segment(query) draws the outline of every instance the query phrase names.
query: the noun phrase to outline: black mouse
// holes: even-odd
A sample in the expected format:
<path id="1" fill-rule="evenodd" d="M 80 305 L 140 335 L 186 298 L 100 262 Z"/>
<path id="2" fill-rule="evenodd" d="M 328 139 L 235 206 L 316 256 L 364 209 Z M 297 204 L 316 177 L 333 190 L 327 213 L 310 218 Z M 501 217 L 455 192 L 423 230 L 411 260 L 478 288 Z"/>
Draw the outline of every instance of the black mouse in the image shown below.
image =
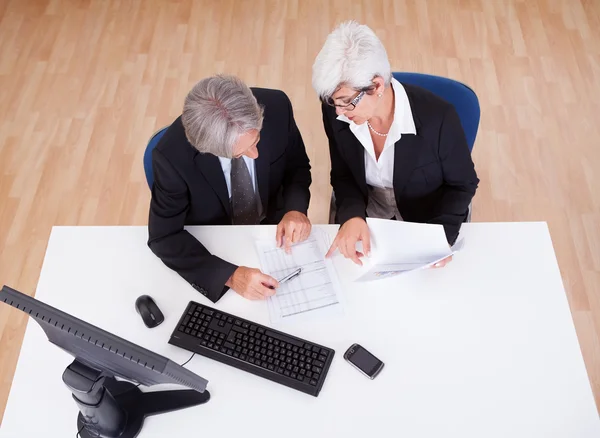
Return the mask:
<path id="1" fill-rule="evenodd" d="M 143 295 L 138 297 L 135 303 L 135 307 L 137 312 L 141 317 L 145 325 L 149 328 L 153 328 L 161 324 L 164 320 L 164 316 L 158 307 L 155 302 L 149 295 Z"/>

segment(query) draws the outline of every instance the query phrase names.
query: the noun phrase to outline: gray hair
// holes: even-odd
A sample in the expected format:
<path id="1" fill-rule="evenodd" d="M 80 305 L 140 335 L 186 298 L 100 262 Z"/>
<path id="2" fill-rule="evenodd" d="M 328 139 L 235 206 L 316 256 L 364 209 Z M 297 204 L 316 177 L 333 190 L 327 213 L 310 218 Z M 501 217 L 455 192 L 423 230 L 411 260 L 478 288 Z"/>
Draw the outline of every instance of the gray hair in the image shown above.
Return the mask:
<path id="1" fill-rule="evenodd" d="M 346 21 L 337 26 L 328 36 L 313 65 L 312 72 L 312 86 L 323 101 L 330 98 L 340 86 L 345 85 L 358 90 L 371 86 L 373 78 L 379 76 L 383 78 L 386 86 L 390 84 L 392 76 L 391 69 L 387 53 L 382 43 L 373 31 L 367 25 L 361 25 L 355 21 Z"/>
<path id="2" fill-rule="evenodd" d="M 241 134 L 253 129 L 260 130 L 263 122 L 263 109 L 258 103 L 252 92 L 246 84 L 238 78 L 233 76 L 219 75 L 203 79 L 195 85 L 186 97 L 182 117 L 182 121 L 188 141 L 201 153 L 210 153 L 221 157 L 232 158 L 234 145 Z"/>

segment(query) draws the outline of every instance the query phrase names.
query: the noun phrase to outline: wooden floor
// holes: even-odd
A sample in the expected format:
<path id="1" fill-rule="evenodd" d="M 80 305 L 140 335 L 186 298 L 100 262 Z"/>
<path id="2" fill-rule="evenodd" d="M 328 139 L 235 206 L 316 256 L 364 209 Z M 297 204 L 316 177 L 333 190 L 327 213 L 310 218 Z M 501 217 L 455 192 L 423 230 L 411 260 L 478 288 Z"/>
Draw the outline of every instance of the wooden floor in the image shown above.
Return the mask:
<path id="1" fill-rule="evenodd" d="M 309 0 L 203 1 L 181 0 L 0 0 L 0 283 L 34 294 L 50 230 L 53 225 L 146 225 L 149 194 L 142 167 L 142 154 L 149 135 L 178 116 L 186 93 L 199 78 L 218 72 L 237 74 L 249 84 L 282 89 L 290 95 L 313 167 L 313 195 L 309 215 L 316 224 L 326 222 L 330 189 L 328 180 L 329 160 L 317 99 L 310 85 L 312 63 L 328 32 L 341 20 L 353 18 L 370 25 L 385 43 L 394 70 L 425 72 L 458 79 L 472 86 L 479 95 L 483 115 L 473 155 L 481 182 L 475 201 L 473 221 L 548 221 L 583 353 L 597 402 L 600 407 L 600 0 Z M 27 318 L 0 305 L 0 419 L 4 410 Z"/>

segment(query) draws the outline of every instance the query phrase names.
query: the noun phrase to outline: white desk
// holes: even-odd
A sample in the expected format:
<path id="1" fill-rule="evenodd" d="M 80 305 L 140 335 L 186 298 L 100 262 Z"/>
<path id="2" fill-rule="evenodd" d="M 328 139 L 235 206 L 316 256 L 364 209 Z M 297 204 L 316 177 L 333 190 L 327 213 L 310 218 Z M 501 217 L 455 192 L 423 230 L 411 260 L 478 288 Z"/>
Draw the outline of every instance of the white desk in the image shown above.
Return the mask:
<path id="1" fill-rule="evenodd" d="M 344 317 L 334 320 L 282 327 L 284 331 L 334 348 L 337 352 L 320 396 L 315 398 L 197 355 L 186 367 L 209 380 L 210 402 L 198 407 L 148 418 L 140 437 L 194 436 L 303 437 L 356 437 L 379 436 L 425 437 L 600 438 L 600 424 L 546 224 L 542 223 L 476 224 L 464 225 L 465 247 L 445 269 L 421 271 L 364 285 L 345 280 L 354 267 L 341 257 L 334 258 L 347 301 Z M 53 229 L 35 297 L 182 364 L 191 354 L 166 343 L 189 299 L 211 304 L 154 256 L 146 246 L 146 227 L 61 227 Z M 0 437 L 74 437 L 77 409 L 60 377 L 73 358 L 47 342 L 44 334 L 35 321 L 29 321 L 0 433 Z M 240 264 L 259 266 L 252 239 L 255 233 L 275 232 L 269 227 L 205 227 L 192 230 L 213 252 Z M 372 382 L 344 362 L 342 354 L 352 342 L 360 342 L 385 362 L 384 371 Z M 246 301 L 231 291 L 215 307 L 265 324 L 269 322 L 265 303 Z M 165 323 L 154 329 L 146 329 L 134 309 L 135 298 L 143 293 L 153 296 L 165 314 Z M 336 226 L 322 226 L 333 234 Z"/>

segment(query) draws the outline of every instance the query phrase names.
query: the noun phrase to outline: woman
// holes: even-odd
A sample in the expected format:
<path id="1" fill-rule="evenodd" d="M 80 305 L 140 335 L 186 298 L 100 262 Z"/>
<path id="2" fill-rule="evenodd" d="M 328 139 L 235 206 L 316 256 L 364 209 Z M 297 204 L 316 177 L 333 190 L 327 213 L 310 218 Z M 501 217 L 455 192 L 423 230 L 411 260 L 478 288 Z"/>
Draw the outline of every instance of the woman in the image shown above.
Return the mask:
<path id="1" fill-rule="evenodd" d="M 453 106 L 426 90 L 415 86 L 404 85 L 393 79 L 387 54 L 381 42 L 369 27 L 350 21 L 339 25 L 328 37 L 313 66 L 313 87 L 322 100 L 323 123 L 329 142 L 331 162 L 331 182 L 335 195 L 337 210 L 336 220 L 342 225 L 327 255 L 331 256 L 336 249 L 359 265 L 363 254 L 356 250 L 356 242 L 362 241 L 364 254 L 369 256 L 370 240 L 366 217 L 402 220 L 413 222 L 443 224 L 449 244 L 453 244 L 457 237 L 462 223 L 466 220 L 470 203 L 476 191 L 478 180 L 458 115 Z M 444 266 L 448 259 L 438 265 Z"/>

